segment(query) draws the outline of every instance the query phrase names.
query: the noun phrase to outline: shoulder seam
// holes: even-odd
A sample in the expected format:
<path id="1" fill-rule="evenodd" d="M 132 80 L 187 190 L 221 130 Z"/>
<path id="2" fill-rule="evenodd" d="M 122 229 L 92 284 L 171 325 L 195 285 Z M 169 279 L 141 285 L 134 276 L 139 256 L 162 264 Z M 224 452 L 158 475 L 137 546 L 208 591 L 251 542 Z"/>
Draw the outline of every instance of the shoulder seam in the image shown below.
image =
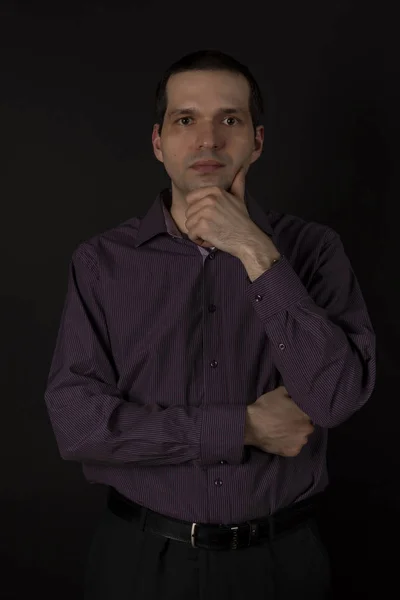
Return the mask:
<path id="1" fill-rule="evenodd" d="M 94 247 L 89 245 L 86 241 L 75 250 L 74 255 L 79 260 L 95 275 L 96 279 L 99 279 L 99 268 L 98 259 Z"/>

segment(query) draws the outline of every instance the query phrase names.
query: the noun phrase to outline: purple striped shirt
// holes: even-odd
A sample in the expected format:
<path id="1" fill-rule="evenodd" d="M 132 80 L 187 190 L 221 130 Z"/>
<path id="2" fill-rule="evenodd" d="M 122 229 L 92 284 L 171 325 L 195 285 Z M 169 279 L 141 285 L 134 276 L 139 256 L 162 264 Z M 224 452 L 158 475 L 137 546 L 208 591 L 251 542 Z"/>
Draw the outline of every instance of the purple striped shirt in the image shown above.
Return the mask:
<path id="1" fill-rule="evenodd" d="M 250 217 L 272 240 L 284 258 L 251 283 L 240 259 L 217 249 L 203 249 L 179 232 L 170 214 L 172 192 L 167 188 L 160 193 L 143 218 L 133 218 L 78 245 L 71 257 L 67 293 L 44 398 L 62 459 L 81 462 L 88 482 L 110 485 L 134 501 L 160 513 L 195 523 L 235 523 L 264 516 L 322 490 L 328 485 L 326 462 L 327 429 L 341 424 L 365 404 L 373 391 L 376 373 L 375 336 L 360 288 L 338 234 L 327 226 L 273 211 L 266 211 L 246 192 L 245 200 Z M 281 457 L 244 444 L 246 406 L 279 385 L 284 385 L 293 399 L 312 420 L 316 429 L 297 457 Z"/>

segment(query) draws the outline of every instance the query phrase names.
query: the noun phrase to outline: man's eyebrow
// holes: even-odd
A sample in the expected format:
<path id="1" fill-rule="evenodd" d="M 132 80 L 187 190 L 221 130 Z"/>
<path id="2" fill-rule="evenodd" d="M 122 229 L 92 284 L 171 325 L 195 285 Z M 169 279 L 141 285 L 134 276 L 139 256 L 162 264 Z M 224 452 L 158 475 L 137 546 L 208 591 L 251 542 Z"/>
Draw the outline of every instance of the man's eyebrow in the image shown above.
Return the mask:
<path id="1" fill-rule="evenodd" d="M 187 107 L 185 108 L 178 108 L 171 110 L 167 113 L 167 116 L 170 117 L 176 116 L 184 114 L 192 114 L 194 115 L 199 113 L 200 111 L 193 107 Z M 240 107 L 223 107 L 217 111 L 217 113 L 226 114 L 244 114 L 248 111 Z"/>

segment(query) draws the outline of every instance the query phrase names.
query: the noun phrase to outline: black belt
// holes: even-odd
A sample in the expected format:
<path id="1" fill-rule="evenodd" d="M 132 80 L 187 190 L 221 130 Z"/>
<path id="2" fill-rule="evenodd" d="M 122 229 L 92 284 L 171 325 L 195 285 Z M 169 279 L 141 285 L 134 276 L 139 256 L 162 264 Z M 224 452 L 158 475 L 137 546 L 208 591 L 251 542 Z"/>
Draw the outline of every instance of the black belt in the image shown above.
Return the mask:
<path id="1" fill-rule="evenodd" d="M 144 530 L 149 530 L 154 533 L 174 540 L 188 543 L 195 547 L 213 550 L 225 550 L 242 548 L 257 544 L 281 533 L 292 529 L 315 516 L 317 507 L 323 492 L 279 510 L 266 518 L 252 520 L 239 524 L 225 525 L 192 523 L 165 516 L 143 507 L 128 499 L 110 486 L 107 505 L 109 509 L 116 515 L 128 521 L 138 521 L 142 523 L 143 511 L 148 510 L 145 519 Z"/>

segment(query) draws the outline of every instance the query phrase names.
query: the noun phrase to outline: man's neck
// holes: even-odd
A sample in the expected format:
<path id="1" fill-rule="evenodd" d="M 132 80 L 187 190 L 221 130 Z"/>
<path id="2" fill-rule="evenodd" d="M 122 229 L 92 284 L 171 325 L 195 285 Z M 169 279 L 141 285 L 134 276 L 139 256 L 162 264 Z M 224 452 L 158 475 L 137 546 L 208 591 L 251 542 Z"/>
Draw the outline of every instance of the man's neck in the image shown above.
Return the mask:
<path id="1" fill-rule="evenodd" d="M 172 201 L 170 212 L 171 216 L 177 227 L 180 232 L 187 235 L 188 231 L 185 225 L 186 218 L 185 215 L 186 208 L 179 207 Z"/>
<path id="2" fill-rule="evenodd" d="M 185 214 L 188 206 L 183 196 L 174 186 L 171 181 L 171 202 L 170 213 L 176 225 L 180 232 L 187 235 L 188 231 L 185 225 L 186 218 Z"/>

